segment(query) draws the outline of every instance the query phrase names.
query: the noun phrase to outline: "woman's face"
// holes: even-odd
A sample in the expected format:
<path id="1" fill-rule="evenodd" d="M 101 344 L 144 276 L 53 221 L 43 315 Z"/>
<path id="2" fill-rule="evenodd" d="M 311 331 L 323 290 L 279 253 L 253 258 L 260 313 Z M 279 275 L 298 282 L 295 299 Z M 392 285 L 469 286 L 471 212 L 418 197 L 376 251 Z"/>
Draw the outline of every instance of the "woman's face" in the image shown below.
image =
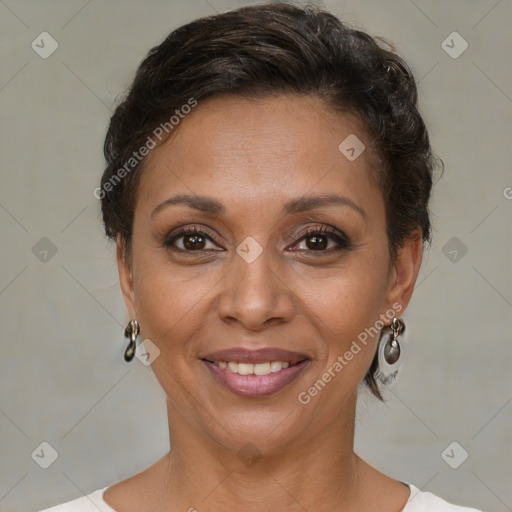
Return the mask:
<path id="1" fill-rule="evenodd" d="M 303 441 L 328 429 L 352 424 L 358 386 L 369 368 L 376 348 L 377 336 L 368 335 L 368 328 L 391 323 L 390 307 L 402 313 L 410 297 L 421 258 L 421 240 L 407 242 L 394 265 L 390 266 L 383 197 L 371 178 L 378 160 L 372 152 L 371 142 L 356 117 L 332 112 L 319 97 L 290 95 L 258 100 L 229 97 L 212 98 L 201 103 L 180 123 L 172 139 L 150 153 L 141 177 L 134 217 L 131 266 L 124 261 L 119 244 L 118 253 L 121 284 L 130 315 L 140 322 L 142 339 L 148 339 L 161 350 L 152 367 L 168 398 L 170 421 L 185 425 L 226 447 L 237 449 L 250 440 L 261 452 L 282 449 L 289 443 Z M 182 233 L 183 228 L 200 232 Z"/>

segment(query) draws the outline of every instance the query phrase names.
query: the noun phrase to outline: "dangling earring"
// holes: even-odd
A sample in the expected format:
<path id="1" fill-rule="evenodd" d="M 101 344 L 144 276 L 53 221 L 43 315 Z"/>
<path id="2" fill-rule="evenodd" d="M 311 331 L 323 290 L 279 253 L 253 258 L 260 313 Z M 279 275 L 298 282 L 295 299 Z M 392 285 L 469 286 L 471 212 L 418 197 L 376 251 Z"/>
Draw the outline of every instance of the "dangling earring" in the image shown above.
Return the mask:
<path id="1" fill-rule="evenodd" d="M 140 327 L 137 320 L 131 320 L 126 327 L 124 332 L 124 336 L 129 338 L 130 340 L 129 344 L 125 351 L 124 356 L 125 361 L 130 362 L 133 358 L 135 354 L 136 346 L 136 340 L 138 336 L 140 331 Z"/>
<path id="2" fill-rule="evenodd" d="M 400 319 L 394 317 L 387 333 L 382 336 L 379 342 L 378 353 L 378 358 L 379 368 L 377 374 L 378 379 L 385 384 L 391 383 L 396 377 L 400 365 L 403 359 L 403 350 L 400 345 L 398 338 L 405 330 L 405 323 Z"/>

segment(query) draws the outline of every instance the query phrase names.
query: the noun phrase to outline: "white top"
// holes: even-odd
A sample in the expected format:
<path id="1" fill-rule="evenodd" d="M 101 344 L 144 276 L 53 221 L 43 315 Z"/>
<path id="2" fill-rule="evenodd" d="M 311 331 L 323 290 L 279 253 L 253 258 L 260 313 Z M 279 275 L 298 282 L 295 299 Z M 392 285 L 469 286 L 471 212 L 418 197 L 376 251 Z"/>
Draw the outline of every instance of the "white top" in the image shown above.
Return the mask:
<path id="1" fill-rule="evenodd" d="M 423 492 L 412 484 L 404 482 L 411 490 L 411 494 L 405 506 L 401 512 L 483 512 L 476 509 L 451 504 L 437 496 L 429 492 Z M 40 512 L 118 512 L 107 504 L 103 499 L 103 494 L 107 487 L 94 492 L 88 495 L 51 508 L 39 511 Z"/>

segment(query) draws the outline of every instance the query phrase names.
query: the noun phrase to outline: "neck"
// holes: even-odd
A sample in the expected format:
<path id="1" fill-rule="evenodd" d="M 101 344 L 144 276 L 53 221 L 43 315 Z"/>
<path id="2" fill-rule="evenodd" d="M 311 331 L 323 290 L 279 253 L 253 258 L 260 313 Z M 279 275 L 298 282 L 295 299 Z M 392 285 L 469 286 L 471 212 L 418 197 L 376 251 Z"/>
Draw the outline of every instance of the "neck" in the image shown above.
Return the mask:
<path id="1" fill-rule="evenodd" d="M 332 509 L 349 508 L 357 502 L 360 486 L 358 475 L 361 460 L 353 451 L 356 396 L 348 408 L 340 413 L 338 417 L 313 434 L 300 436 L 292 442 L 260 443 L 260 448 L 247 444 L 241 446 L 222 446 L 200 431 L 193 429 L 168 403 L 169 427 L 172 449 L 162 461 L 161 468 L 164 486 L 161 496 L 167 510 L 196 510 L 203 512 L 210 510 L 236 511 L 243 510 L 248 512 L 274 509 L 283 511 Z"/>

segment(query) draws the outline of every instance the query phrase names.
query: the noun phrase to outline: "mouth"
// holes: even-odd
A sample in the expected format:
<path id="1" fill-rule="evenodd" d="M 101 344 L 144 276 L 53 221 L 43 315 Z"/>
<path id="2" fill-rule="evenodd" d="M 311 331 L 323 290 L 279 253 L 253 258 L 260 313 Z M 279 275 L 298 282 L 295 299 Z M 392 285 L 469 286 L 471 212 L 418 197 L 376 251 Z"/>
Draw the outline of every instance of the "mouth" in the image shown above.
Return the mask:
<path id="1" fill-rule="evenodd" d="M 200 358 L 212 377 L 231 392 L 240 396 L 251 397 L 262 397 L 269 396 L 280 391 L 296 379 L 300 373 L 310 362 L 310 358 L 304 354 L 277 349 L 270 349 L 248 350 L 239 348 L 220 351 L 212 353 Z"/>

